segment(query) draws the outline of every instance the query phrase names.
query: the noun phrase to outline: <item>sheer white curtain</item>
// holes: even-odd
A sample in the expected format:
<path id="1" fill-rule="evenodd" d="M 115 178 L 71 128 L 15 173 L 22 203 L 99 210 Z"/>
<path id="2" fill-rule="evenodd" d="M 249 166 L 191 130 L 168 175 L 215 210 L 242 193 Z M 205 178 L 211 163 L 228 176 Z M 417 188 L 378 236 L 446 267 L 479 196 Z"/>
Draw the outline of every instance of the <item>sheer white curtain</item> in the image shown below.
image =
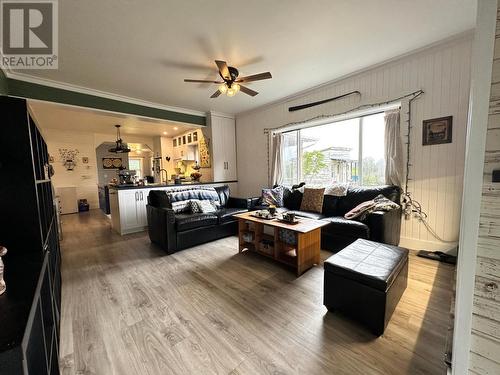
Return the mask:
<path id="1" fill-rule="evenodd" d="M 272 144 L 271 167 L 271 173 L 269 182 L 270 186 L 279 185 L 282 183 L 283 179 L 283 136 L 281 133 L 277 133 L 271 136 Z"/>
<path id="2" fill-rule="evenodd" d="M 386 164 L 385 169 L 385 179 L 387 184 L 402 186 L 404 169 L 403 154 L 403 148 L 400 130 L 400 110 L 394 110 L 385 113 L 385 160 Z"/>

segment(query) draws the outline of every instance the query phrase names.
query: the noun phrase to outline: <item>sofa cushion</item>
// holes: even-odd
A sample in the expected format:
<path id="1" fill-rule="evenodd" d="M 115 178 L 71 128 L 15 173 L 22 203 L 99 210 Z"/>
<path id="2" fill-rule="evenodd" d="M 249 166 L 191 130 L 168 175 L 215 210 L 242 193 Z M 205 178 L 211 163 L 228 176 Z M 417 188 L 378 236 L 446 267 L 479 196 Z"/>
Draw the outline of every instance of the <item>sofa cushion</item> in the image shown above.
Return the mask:
<path id="1" fill-rule="evenodd" d="M 327 217 L 332 216 L 337 216 L 337 209 L 339 197 L 331 195 L 326 195 L 325 193 L 323 201 L 322 213 Z"/>
<path id="2" fill-rule="evenodd" d="M 408 260 L 408 250 L 400 247 L 382 244 L 376 242 L 359 239 L 336 254 L 325 260 L 324 265 L 325 271 L 333 273 L 385 292 L 392 284 L 394 280 Z"/>
<path id="3" fill-rule="evenodd" d="M 212 187 L 197 186 L 195 187 L 180 187 L 170 188 L 167 190 L 167 194 L 171 203 L 181 201 L 188 201 L 193 199 L 202 200 L 211 200 L 220 203 L 219 195 L 216 190 Z"/>
<path id="4" fill-rule="evenodd" d="M 150 190 L 147 199 L 149 204 L 154 207 L 161 208 L 171 208 L 171 204 L 166 191 L 162 190 Z"/>
<path id="5" fill-rule="evenodd" d="M 369 228 L 366 224 L 353 220 L 349 220 L 342 217 L 328 217 L 323 219 L 324 221 L 328 221 L 329 225 L 322 227 L 322 234 L 341 235 L 347 237 L 353 237 L 358 238 L 369 239 L 369 235 L 370 233 Z"/>
<path id="6" fill-rule="evenodd" d="M 352 186 L 348 188 L 347 196 L 338 198 L 336 216 L 343 216 L 352 209 L 361 203 L 367 201 L 372 200 L 380 194 L 394 202 L 400 204 L 400 193 L 401 191 L 399 187 L 391 185 L 386 185 L 382 186 L 370 186 L 366 187 L 356 186 Z"/>
<path id="7" fill-rule="evenodd" d="M 283 196 L 283 201 L 284 207 L 285 207 L 292 210 L 300 210 L 302 199 L 303 194 L 301 190 L 297 189 L 290 189 L 285 187 L 284 189 Z"/>
<path id="8" fill-rule="evenodd" d="M 219 198 L 220 206 L 222 208 L 226 206 L 228 202 L 230 195 L 230 189 L 228 185 L 222 185 L 224 186 L 219 186 L 214 188 L 217 193 Z"/>
<path id="9" fill-rule="evenodd" d="M 300 207 L 300 211 L 309 211 L 321 213 L 323 205 L 324 195 L 325 188 L 305 188 Z"/>
<path id="10" fill-rule="evenodd" d="M 325 218 L 325 217 L 323 214 L 315 212 L 304 211 L 298 210 L 288 210 L 287 213 L 293 213 L 297 216 L 313 219 L 318 220 Z"/>
<path id="11" fill-rule="evenodd" d="M 216 204 L 212 201 L 208 200 L 198 200 L 197 203 L 201 212 L 204 213 L 215 213 L 217 210 Z"/>
<path id="12" fill-rule="evenodd" d="M 233 216 L 233 215 L 241 213 L 248 212 L 248 210 L 247 209 L 239 208 L 225 208 L 218 210 L 217 213 L 216 213 L 219 219 L 219 224 L 221 224 L 232 221 L 236 221 L 238 219 Z"/>
<path id="13" fill-rule="evenodd" d="M 273 205 L 277 207 L 283 207 L 284 203 L 283 201 L 284 191 L 284 187 L 280 185 L 277 186 L 271 189 L 266 188 L 262 189 L 262 203 L 265 205 Z"/>
<path id="14" fill-rule="evenodd" d="M 188 214 L 179 214 L 175 215 L 176 221 L 176 225 L 177 231 L 183 231 L 203 227 L 207 226 L 216 225 L 218 221 L 218 216 L 214 213 L 206 213 Z"/>

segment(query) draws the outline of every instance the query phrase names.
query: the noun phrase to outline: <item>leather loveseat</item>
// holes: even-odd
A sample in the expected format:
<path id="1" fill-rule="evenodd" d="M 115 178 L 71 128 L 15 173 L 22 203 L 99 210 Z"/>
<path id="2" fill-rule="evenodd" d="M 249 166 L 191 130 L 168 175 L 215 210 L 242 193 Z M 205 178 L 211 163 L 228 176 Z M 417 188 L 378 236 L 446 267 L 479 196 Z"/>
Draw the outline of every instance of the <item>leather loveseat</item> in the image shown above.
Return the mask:
<path id="1" fill-rule="evenodd" d="M 230 188 L 225 185 L 220 187 L 199 189 L 192 187 L 178 188 L 170 191 L 158 190 L 151 190 L 148 196 L 147 212 L 148 226 L 148 231 L 151 242 L 157 244 L 169 253 L 228 236 L 237 234 L 238 228 L 238 221 L 232 215 L 248 211 L 250 206 L 250 199 L 230 197 Z M 211 200 L 216 202 L 219 207 L 215 213 L 192 213 L 188 210 L 176 213 L 173 208 L 173 191 L 185 201 L 192 200 Z"/>
<path id="2" fill-rule="evenodd" d="M 329 225 L 322 227 L 321 234 L 321 248 L 336 252 L 344 248 L 359 238 L 397 246 L 400 240 L 401 220 L 401 209 L 384 212 L 376 212 L 369 214 L 365 220 L 361 221 L 345 219 L 344 215 L 359 204 L 372 199 L 381 194 L 396 203 L 400 203 L 401 188 L 395 186 L 386 185 L 382 186 L 349 187 L 346 196 L 338 197 L 325 194 L 321 213 L 300 211 L 300 207 L 303 193 L 297 188 L 285 188 L 284 197 L 284 207 L 277 208 L 279 213 L 292 212 L 297 216 L 328 221 Z M 252 198 L 252 209 L 259 209 L 265 207 L 257 205 L 260 198 Z"/>

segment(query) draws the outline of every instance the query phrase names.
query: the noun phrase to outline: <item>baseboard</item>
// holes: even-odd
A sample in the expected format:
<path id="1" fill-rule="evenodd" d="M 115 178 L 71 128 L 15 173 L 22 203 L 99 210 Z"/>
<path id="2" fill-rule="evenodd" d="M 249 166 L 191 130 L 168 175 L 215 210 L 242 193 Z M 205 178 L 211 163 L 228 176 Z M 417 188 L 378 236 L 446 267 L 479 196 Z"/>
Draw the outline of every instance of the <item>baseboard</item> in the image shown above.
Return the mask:
<path id="1" fill-rule="evenodd" d="M 445 243 L 434 241 L 430 241 L 411 238 L 401 237 L 400 240 L 399 246 L 407 248 L 414 250 L 420 250 L 441 251 L 446 252 L 452 250 L 456 248 L 457 243 Z"/>

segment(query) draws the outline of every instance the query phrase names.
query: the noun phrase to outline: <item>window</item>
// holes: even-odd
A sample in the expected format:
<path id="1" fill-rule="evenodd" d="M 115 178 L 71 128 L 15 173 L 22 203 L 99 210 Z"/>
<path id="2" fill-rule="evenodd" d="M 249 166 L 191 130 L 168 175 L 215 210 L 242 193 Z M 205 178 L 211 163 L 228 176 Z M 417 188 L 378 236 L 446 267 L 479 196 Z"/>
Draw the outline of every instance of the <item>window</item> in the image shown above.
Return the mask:
<path id="1" fill-rule="evenodd" d="M 142 158 L 129 158 L 129 170 L 135 170 L 136 172 L 136 176 L 138 179 L 142 178 L 143 174 L 142 170 L 143 168 L 143 162 Z"/>
<path id="2" fill-rule="evenodd" d="M 304 181 L 308 185 L 326 186 L 334 182 L 347 182 L 365 185 L 376 185 L 383 184 L 385 179 L 384 174 L 385 167 L 384 152 L 384 134 L 385 128 L 384 113 L 372 115 L 312 127 L 284 133 L 283 165 L 284 185 L 291 185 Z"/>

